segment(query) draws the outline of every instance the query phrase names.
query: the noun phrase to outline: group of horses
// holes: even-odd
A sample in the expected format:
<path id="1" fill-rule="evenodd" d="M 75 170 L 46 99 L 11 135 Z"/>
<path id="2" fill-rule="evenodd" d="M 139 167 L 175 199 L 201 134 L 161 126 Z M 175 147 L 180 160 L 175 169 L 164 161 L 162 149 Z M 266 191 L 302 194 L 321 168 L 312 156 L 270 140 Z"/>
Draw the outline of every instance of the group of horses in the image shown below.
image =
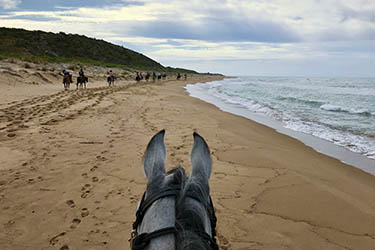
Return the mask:
<path id="1" fill-rule="evenodd" d="M 138 72 L 137 71 L 135 80 L 138 82 L 142 81 L 144 79 L 148 82 L 151 76 L 150 72 L 146 72 L 145 78 L 142 73 L 143 72 Z M 166 80 L 167 76 L 168 75 L 164 72 L 162 73 L 158 72 L 158 73 L 153 72 L 152 75 L 152 80 L 155 81 L 156 79 L 159 80 Z M 179 80 L 180 80 L 182 76 L 179 72 L 176 79 Z M 187 75 L 185 72 L 184 77 L 185 81 L 187 79 Z"/>
<path id="2" fill-rule="evenodd" d="M 89 81 L 87 76 L 81 75 L 77 77 L 76 82 L 76 89 L 86 89 L 86 85 Z M 67 90 L 70 88 L 70 84 L 74 83 L 73 82 L 72 75 L 70 74 L 68 75 L 64 75 L 63 80 L 64 89 Z M 112 75 L 107 78 L 107 81 L 109 85 L 110 86 L 114 85 L 115 77 Z"/>
<path id="3" fill-rule="evenodd" d="M 86 88 L 86 83 L 88 83 L 88 77 L 83 75 L 79 76 L 78 75 L 76 82 L 77 89 L 82 88 Z M 72 84 L 73 83 L 72 76 L 71 74 L 67 75 L 64 75 L 63 80 L 64 89 L 67 90 L 70 88 L 70 84 Z"/>
<path id="4" fill-rule="evenodd" d="M 138 72 L 137 71 L 135 80 L 138 82 L 142 81 L 144 78 L 148 82 L 151 76 L 151 74 L 150 72 L 146 72 L 145 76 L 143 76 L 142 72 Z M 152 80 L 155 81 L 156 79 L 159 80 L 166 80 L 167 76 L 168 75 L 164 72 L 162 73 L 158 72 L 158 73 L 153 72 L 152 75 Z"/>
<path id="5" fill-rule="evenodd" d="M 88 82 L 88 77 L 83 75 L 81 75 L 77 77 L 76 82 L 76 89 L 85 88 L 86 90 L 86 85 Z M 67 90 L 70 88 L 70 84 L 74 83 L 73 82 L 71 73 L 68 75 L 64 75 L 63 80 L 64 89 Z M 142 72 L 137 72 L 137 74 L 135 79 L 138 83 L 139 82 L 144 79 L 148 82 L 151 76 L 150 72 L 147 72 L 145 76 L 142 75 Z M 165 72 L 161 73 L 157 72 L 157 74 L 153 71 L 152 76 L 153 81 L 158 80 L 164 80 L 167 78 L 167 74 Z M 107 82 L 109 86 L 109 87 L 113 86 L 115 81 L 115 75 L 111 75 L 107 77 Z M 181 75 L 182 74 L 178 73 L 177 78 L 177 80 L 181 79 Z M 185 79 L 185 81 L 187 77 L 186 74 L 184 74 Z"/>

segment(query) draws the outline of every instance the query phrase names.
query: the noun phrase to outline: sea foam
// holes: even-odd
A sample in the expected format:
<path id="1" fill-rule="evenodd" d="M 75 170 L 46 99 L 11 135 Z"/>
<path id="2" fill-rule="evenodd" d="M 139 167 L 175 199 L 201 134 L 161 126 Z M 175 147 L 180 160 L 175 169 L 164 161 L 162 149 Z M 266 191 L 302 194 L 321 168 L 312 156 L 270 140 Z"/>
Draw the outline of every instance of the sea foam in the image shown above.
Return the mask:
<path id="1" fill-rule="evenodd" d="M 371 159 L 375 159 L 375 88 L 374 79 L 311 78 L 283 77 L 241 77 L 192 86 L 192 88 L 199 88 L 201 92 L 205 92 L 209 95 L 219 99 L 225 103 L 243 108 L 251 112 L 280 121 L 286 128 L 318 137 L 344 147 L 354 152 L 359 153 Z"/>

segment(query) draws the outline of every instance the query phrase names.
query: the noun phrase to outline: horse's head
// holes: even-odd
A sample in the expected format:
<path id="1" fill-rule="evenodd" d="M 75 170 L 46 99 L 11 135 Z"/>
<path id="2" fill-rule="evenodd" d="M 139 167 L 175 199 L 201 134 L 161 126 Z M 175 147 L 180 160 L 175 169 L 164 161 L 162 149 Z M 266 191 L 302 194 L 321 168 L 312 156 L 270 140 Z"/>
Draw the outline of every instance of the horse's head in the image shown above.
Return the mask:
<path id="1" fill-rule="evenodd" d="M 191 154 L 191 175 L 186 177 L 184 169 L 179 167 L 167 172 L 165 170 L 165 159 L 166 153 L 164 141 L 165 130 L 162 130 L 153 137 L 149 143 L 146 150 L 144 160 L 144 171 L 148 181 L 147 187 L 136 213 L 137 218 L 133 226 L 132 240 L 134 249 L 217 249 L 215 232 L 216 220 L 212 203 L 209 193 L 209 189 L 208 180 L 211 174 L 212 164 L 209 148 L 203 138 L 194 132 L 194 145 Z"/>

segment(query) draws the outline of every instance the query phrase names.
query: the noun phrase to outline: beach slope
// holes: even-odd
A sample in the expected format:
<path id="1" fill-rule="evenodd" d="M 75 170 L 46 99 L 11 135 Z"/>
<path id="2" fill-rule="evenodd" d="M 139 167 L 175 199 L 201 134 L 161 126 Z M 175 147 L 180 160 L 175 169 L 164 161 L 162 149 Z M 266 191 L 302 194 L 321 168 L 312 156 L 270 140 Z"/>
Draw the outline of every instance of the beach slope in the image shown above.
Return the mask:
<path id="1" fill-rule="evenodd" d="M 143 174 L 142 157 L 149 139 L 161 129 L 166 129 L 167 167 L 182 166 L 190 170 L 189 158 L 193 143 L 193 131 L 197 132 L 205 138 L 212 152 L 213 170 L 210 182 L 211 192 L 218 220 L 217 232 L 220 249 L 351 249 L 375 250 L 375 177 L 317 152 L 298 141 L 247 119 L 223 112 L 214 106 L 188 96 L 183 87 L 187 84 L 216 80 L 220 76 L 197 76 L 184 81 L 171 80 L 153 83 L 118 82 L 114 88 L 105 87 L 105 82 L 98 82 L 84 90 L 66 92 L 53 89 L 42 95 L 32 91 L 41 86 L 23 85 L 29 92 L 13 102 L 2 102 L 0 108 L 0 245 L 2 250 L 29 249 L 129 249 L 128 241 L 137 203 L 145 189 L 146 181 Z M 7 85 L 8 97 L 13 89 Z"/>

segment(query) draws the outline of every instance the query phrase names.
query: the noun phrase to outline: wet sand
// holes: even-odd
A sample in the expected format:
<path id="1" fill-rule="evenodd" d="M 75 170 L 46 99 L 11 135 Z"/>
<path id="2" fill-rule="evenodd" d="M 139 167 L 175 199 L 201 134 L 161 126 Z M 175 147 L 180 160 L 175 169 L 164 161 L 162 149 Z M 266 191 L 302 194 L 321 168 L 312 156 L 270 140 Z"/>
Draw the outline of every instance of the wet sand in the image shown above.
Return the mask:
<path id="1" fill-rule="evenodd" d="M 296 140 L 250 120 L 221 111 L 214 106 L 188 96 L 183 86 L 190 83 L 216 80 L 218 76 L 201 76 L 182 81 L 169 80 L 161 82 L 136 84 L 130 80 L 119 80 L 114 88 L 108 88 L 102 78 L 97 77 L 86 90 L 61 91 L 60 80 L 51 78 L 51 83 L 32 84 L 26 83 L 26 77 L 6 77 L 1 73 L 0 88 L 9 90 L 1 92 L 0 119 L 0 245 L 2 250 L 29 249 L 129 249 L 128 240 L 136 206 L 146 185 L 142 164 L 143 153 L 150 138 L 161 129 L 166 129 L 167 165 L 169 169 L 179 165 L 189 169 L 189 157 L 193 142 L 192 134 L 195 130 L 205 138 L 212 152 L 213 170 L 210 185 L 218 220 L 217 232 L 220 249 L 362 249 L 375 250 L 375 177 L 315 151 Z M 19 89 L 26 91 L 20 95 Z"/>

